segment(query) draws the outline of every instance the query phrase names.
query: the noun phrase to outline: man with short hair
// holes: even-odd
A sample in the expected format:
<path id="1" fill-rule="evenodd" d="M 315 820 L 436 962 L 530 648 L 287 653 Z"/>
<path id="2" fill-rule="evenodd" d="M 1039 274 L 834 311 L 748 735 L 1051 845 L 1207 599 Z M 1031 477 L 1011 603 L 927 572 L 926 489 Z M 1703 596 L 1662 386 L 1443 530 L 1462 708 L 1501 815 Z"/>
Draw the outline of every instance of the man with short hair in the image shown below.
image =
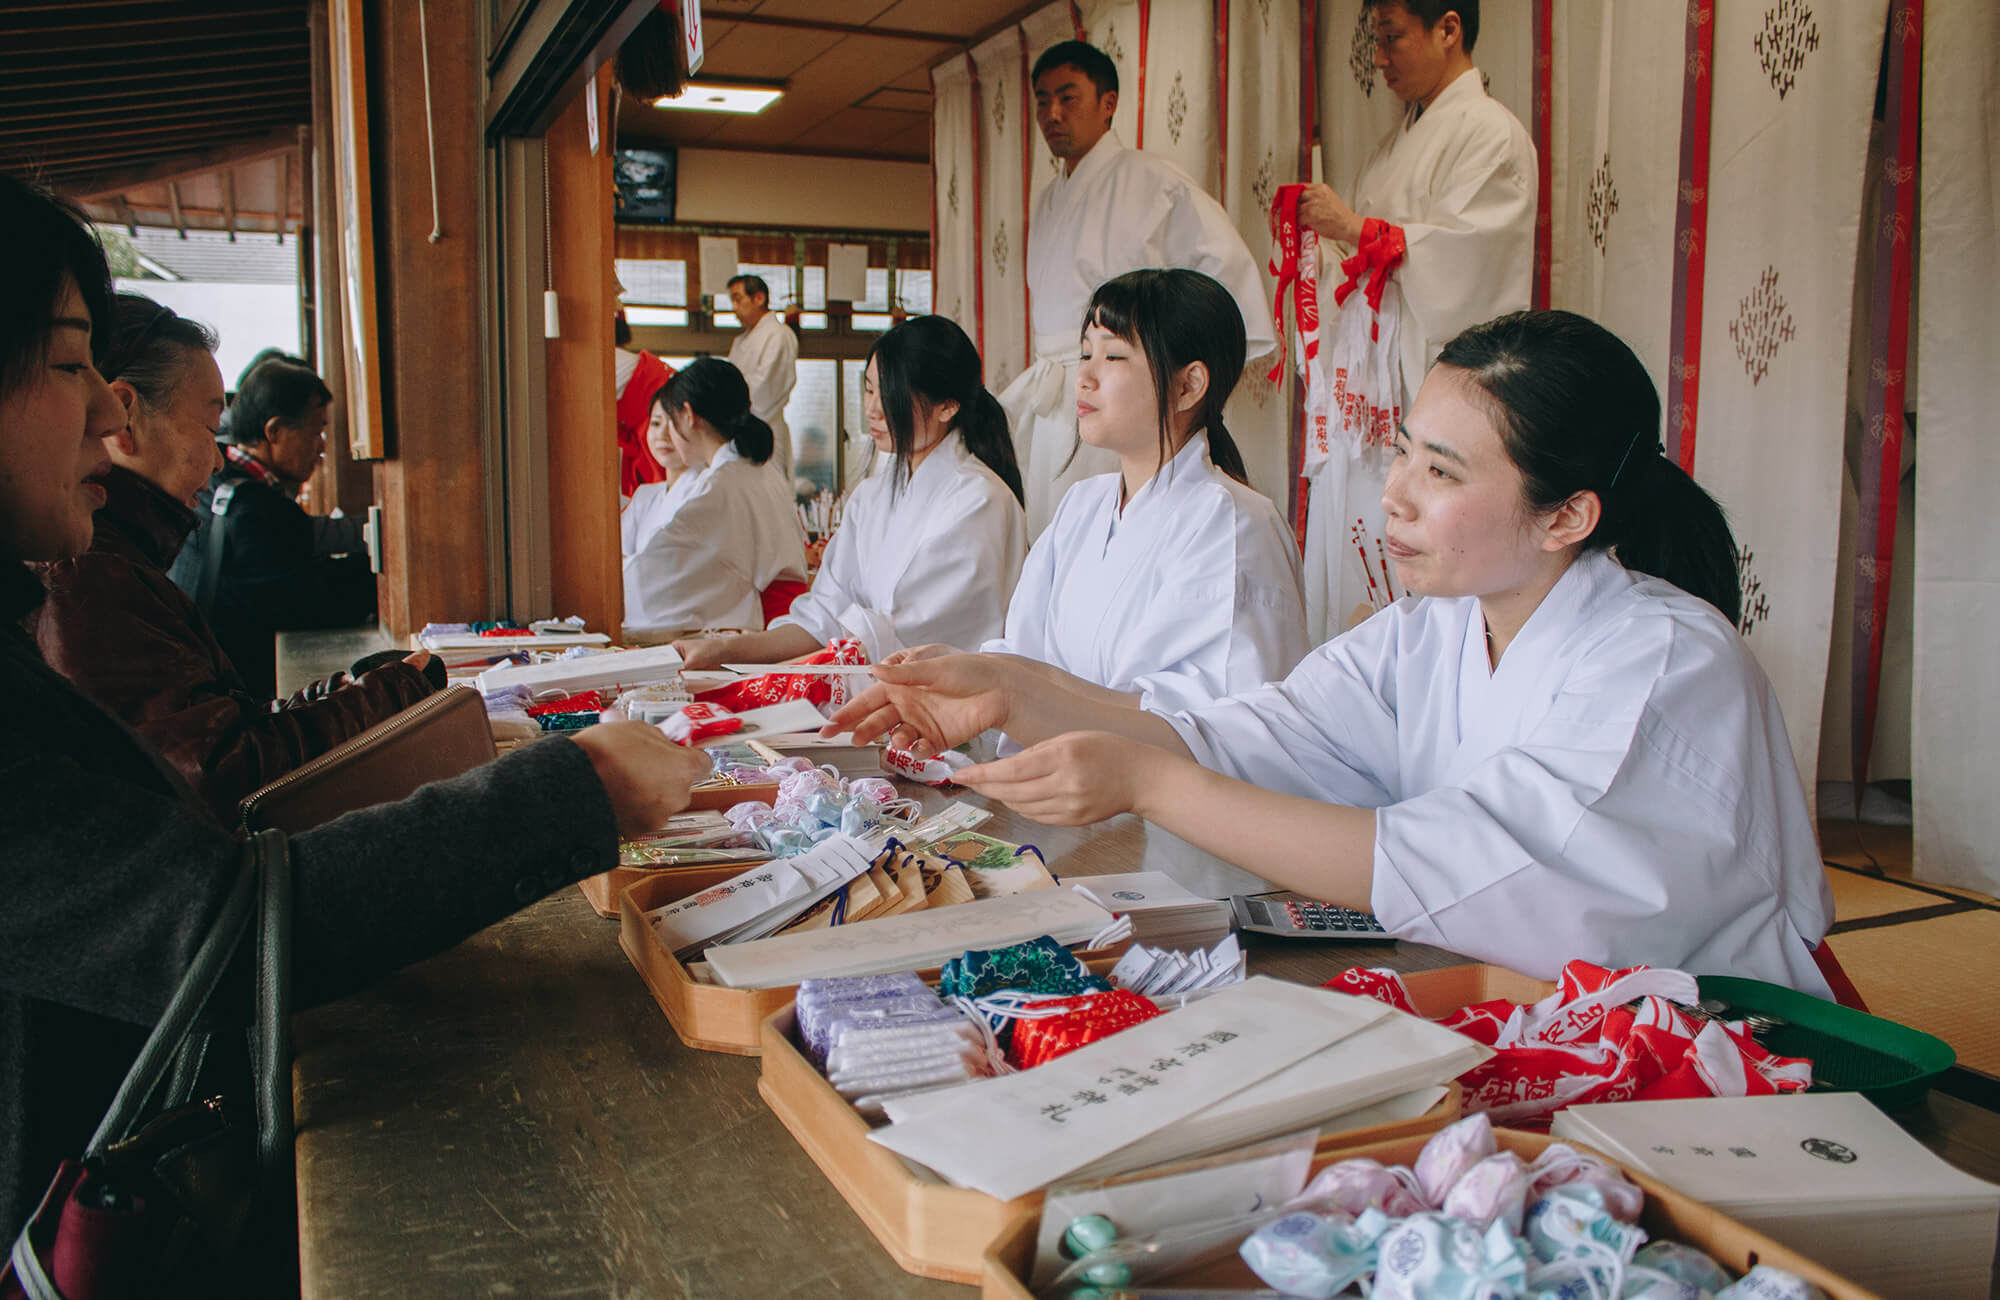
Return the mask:
<path id="1" fill-rule="evenodd" d="M 1065 41 L 1051 47 L 1036 61 L 1032 73 L 1037 125 L 1062 168 L 1038 197 L 1029 224 L 1026 266 L 1036 358 L 1000 397 L 1012 425 L 1024 481 L 1030 538 L 1045 528 L 1068 485 L 1083 477 L 1118 469 L 1115 455 L 1076 442 L 1075 380 L 1083 316 L 1098 285 L 1128 271 L 1150 267 L 1182 267 L 1207 273 L 1230 291 L 1245 321 L 1248 358 L 1266 355 L 1275 344 L 1271 314 L 1259 267 L 1223 207 L 1182 170 L 1163 158 L 1126 148 L 1110 125 L 1118 103 L 1118 76 L 1110 57 L 1083 41 Z"/>
<path id="2" fill-rule="evenodd" d="M 1401 394 L 1391 394 L 1405 412 L 1442 345 L 1467 327 L 1531 306 L 1538 163 L 1530 135 L 1508 109 L 1489 96 L 1471 56 L 1479 31 L 1479 0 L 1363 0 L 1375 36 L 1375 65 L 1407 110 L 1370 156 L 1349 191 L 1351 203 L 1325 184 L 1310 185 L 1301 198 L 1298 220 L 1340 246 L 1327 249 L 1321 275 L 1323 337 L 1334 338 L 1340 313 L 1370 311 L 1369 294 L 1355 292 L 1337 309 L 1329 296 L 1343 277 L 1331 273 L 1361 245 L 1365 263 L 1391 265 L 1397 343 L 1390 370 L 1399 377 Z M 1337 451 L 1313 479 L 1306 561 L 1310 632 L 1332 637 L 1396 593 L 1367 595 L 1373 585 L 1354 543 L 1382 537 L 1387 448 L 1369 447 L 1353 459 Z"/>
<path id="3" fill-rule="evenodd" d="M 770 309 L 770 292 L 767 282 L 755 274 L 740 274 L 727 281 L 731 307 L 744 329 L 731 344 L 727 359 L 743 374 L 749 387 L 752 412 L 770 426 L 774 435 L 774 451 L 770 463 L 776 466 L 790 489 L 792 456 L 791 437 L 784 412 L 797 380 L 798 339 L 779 314 Z"/>
<path id="4" fill-rule="evenodd" d="M 169 575 L 209 618 L 220 644 L 251 690 L 266 698 L 277 697 L 275 635 L 278 630 L 351 626 L 370 620 L 376 613 L 376 584 L 365 553 L 338 555 L 356 546 L 353 529 L 307 514 L 293 498 L 323 455 L 331 393 L 314 371 L 279 359 L 260 364 L 246 378 L 230 410 L 223 464 L 197 498 L 198 529 L 173 564 Z"/>

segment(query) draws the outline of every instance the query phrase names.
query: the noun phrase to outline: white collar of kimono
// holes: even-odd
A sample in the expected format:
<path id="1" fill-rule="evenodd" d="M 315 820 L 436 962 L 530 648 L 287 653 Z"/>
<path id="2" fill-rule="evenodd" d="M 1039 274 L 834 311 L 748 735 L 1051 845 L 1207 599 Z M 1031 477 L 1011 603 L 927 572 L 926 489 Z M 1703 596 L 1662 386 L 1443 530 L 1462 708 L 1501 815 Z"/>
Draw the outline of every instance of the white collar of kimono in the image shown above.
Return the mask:
<path id="1" fill-rule="evenodd" d="M 707 467 L 707 471 L 713 471 L 731 461 L 744 459 L 740 452 L 733 442 L 725 442 L 712 458 Z"/>
<path id="2" fill-rule="evenodd" d="M 944 438 L 924 459 L 902 488 L 916 499 L 923 499 L 918 493 L 933 491 L 958 474 L 965 462 L 973 457 L 962 436 L 956 430 L 945 434 Z M 895 470 L 891 460 L 891 474 Z"/>
<path id="3" fill-rule="evenodd" d="M 1514 663 L 1533 662 L 1543 657 L 1534 646 L 1545 639 L 1566 637 L 1582 611 L 1598 603 L 1615 587 L 1632 585 L 1633 576 L 1604 549 L 1595 549 L 1579 555 L 1551 588 L 1510 643 L 1501 661 L 1502 669 Z M 1483 631 L 1485 620 L 1481 612 L 1480 625 Z"/>
<path id="4" fill-rule="evenodd" d="M 1067 175 L 1060 171 L 1056 173 L 1055 184 L 1064 189 L 1082 184 L 1109 167 L 1114 159 L 1126 149 L 1114 128 L 1106 131 L 1086 154 Z"/>
<path id="5" fill-rule="evenodd" d="M 1464 100 L 1487 97 L 1482 74 L 1477 67 L 1468 67 L 1436 96 L 1428 107 L 1413 102 L 1407 110 L 1403 129 L 1408 132 L 1424 117 Z"/>
<path id="6" fill-rule="evenodd" d="M 1128 517 L 1135 510 L 1157 497 L 1165 495 L 1174 487 L 1183 484 L 1209 462 L 1209 445 L 1205 430 L 1193 434 L 1171 460 L 1150 478 L 1126 504 L 1123 513 Z"/>

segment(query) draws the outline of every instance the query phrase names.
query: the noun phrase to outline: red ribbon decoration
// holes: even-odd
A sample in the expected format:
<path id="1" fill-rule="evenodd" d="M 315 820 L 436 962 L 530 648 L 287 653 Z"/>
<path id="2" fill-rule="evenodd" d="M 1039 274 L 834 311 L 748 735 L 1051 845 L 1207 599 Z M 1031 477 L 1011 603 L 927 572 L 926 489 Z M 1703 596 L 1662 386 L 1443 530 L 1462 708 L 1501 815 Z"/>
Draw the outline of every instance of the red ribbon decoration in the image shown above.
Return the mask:
<path id="1" fill-rule="evenodd" d="M 1288 286 L 1291 290 L 1298 337 L 1303 341 L 1307 362 L 1317 359 L 1319 322 L 1317 296 L 1318 245 L 1316 232 L 1301 225 L 1297 212 L 1305 184 L 1287 184 L 1277 187 L 1269 214 L 1272 237 L 1272 254 L 1268 269 L 1278 280 L 1273 299 L 1277 346 L 1274 365 L 1267 377 L 1270 382 L 1280 382 L 1287 360 L 1284 298 Z"/>
<path id="2" fill-rule="evenodd" d="M 1405 235 L 1401 228 L 1376 218 L 1364 219 L 1362 234 L 1355 254 L 1342 261 L 1341 270 L 1348 278 L 1333 292 L 1336 306 L 1342 306 L 1358 286 L 1360 276 L 1365 272 L 1373 272 L 1364 294 L 1372 312 L 1378 313 L 1390 277 L 1407 255 Z M 1371 324 L 1371 340 L 1379 338 L 1379 321 Z"/>

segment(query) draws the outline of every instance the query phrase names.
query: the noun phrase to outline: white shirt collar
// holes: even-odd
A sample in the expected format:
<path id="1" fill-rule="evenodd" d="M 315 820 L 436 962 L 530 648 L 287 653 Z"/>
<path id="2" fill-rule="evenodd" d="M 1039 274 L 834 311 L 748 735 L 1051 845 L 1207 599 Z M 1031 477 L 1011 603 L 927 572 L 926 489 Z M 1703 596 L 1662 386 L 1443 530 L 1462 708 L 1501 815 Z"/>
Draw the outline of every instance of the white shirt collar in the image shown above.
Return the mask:
<path id="1" fill-rule="evenodd" d="M 1483 76 L 1475 65 L 1468 68 L 1440 91 L 1427 108 L 1414 103 L 1407 108 L 1404 126 L 1406 132 L 1424 117 L 1432 114 L 1441 108 L 1466 100 L 1486 97 Z"/>
<path id="2" fill-rule="evenodd" d="M 1114 128 L 1106 131 L 1070 172 L 1058 171 L 1054 183 L 1060 188 L 1065 189 L 1082 184 L 1109 167 L 1117 156 L 1127 150 Z"/>
<path id="3" fill-rule="evenodd" d="M 1208 439 L 1205 431 L 1194 433 L 1174 457 L 1143 485 L 1126 506 L 1124 514 L 1129 517 L 1136 508 L 1194 480 L 1194 476 L 1207 477 L 1202 471 L 1210 464 Z"/>

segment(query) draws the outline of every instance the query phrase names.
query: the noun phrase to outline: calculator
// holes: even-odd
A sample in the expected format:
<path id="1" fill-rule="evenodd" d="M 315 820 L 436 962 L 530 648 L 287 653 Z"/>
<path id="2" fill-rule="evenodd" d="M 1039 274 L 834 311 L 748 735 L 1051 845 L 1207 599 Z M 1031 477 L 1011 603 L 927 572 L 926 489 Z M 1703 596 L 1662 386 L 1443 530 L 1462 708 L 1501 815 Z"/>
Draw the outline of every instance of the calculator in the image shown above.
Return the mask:
<path id="1" fill-rule="evenodd" d="M 1261 894 L 1234 895 L 1230 898 L 1237 929 L 1288 938 L 1377 942 L 1394 941 L 1372 914 L 1317 901 L 1296 893 L 1278 891 Z"/>

